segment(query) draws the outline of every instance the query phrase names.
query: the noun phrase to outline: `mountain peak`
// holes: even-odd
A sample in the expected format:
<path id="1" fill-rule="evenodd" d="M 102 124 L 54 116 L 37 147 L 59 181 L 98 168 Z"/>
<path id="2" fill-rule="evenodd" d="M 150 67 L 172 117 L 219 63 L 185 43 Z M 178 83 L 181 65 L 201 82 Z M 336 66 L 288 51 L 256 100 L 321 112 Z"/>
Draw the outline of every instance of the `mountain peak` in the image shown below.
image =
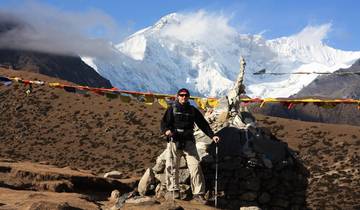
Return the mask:
<path id="1" fill-rule="evenodd" d="M 154 24 L 153 28 L 157 29 L 161 29 L 165 27 L 170 24 L 180 24 L 181 16 L 180 14 L 176 13 L 171 13 L 163 17 L 158 21 Z"/>
<path id="2" fill-rule="evenodd" d="M 191 89 L 194 95 L 219 97 L 225 94 L 235 81 L 239 70 L 239 57 L 243 56 L 247 61 L 245 80 L 248 96 L 267 97 L 287 97 L 297 92 L 316 78 L 316 74 L 302 75 L 272 75 L 260 76 L 251 74 L 265 68 L 267 72 L 289 73 L 298 71 L 313 72 L 332 72 L 340 68 L 347 68 L 356 60 L 360 58 L 360 52 L 346 52 L 329 47 L 323 41 L 331 27 L 331 23 L 318 26 L 308 26 L 295 35 L 271 40 L 267 40 L 260 35 L 241 34 L 228 24 L 229 20 L 225 17 L 220 15 L 209 14 L 203 11 L 198 12 L 186 14 L 172 13 L 163 17 L 153 25 L 134 34 L 117 46 L 119 51 L 129 57 L 107 61 L 94 59 L 95 66 L 100 64 L 99 73 L 111 80 L 112 84 L 122 89 L 168 93 L 175 93 L 177 88 L 184 87 Z"/>

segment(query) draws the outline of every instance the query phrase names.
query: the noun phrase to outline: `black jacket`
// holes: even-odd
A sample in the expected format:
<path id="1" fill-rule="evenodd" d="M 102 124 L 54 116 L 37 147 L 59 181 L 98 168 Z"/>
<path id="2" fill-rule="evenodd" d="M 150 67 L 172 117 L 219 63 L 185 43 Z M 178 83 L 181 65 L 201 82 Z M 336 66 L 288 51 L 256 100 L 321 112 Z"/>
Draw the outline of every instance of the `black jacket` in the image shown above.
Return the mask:
<path id="1" fill-rule="evenodd" d="M 170 130 L 173 132 L 177 129 L 183 129 L 192 130 L 194 127 L 194 123 L 208 136 L 211 138 L 215 135 L 214 134 L 208 123 L 205 119 L 200 111 L 193 106 L 188 103 L 182 105 L 177 101 L 175 101 L 175 104 L 167 109 L 162 119 L 161 124 L 161 132 L 164 133 L 168 130 Z M 176 113 L 182 113 L 178 115 Z M 174 107 L 175 109 L 175 114 L 174 111 Z"/>

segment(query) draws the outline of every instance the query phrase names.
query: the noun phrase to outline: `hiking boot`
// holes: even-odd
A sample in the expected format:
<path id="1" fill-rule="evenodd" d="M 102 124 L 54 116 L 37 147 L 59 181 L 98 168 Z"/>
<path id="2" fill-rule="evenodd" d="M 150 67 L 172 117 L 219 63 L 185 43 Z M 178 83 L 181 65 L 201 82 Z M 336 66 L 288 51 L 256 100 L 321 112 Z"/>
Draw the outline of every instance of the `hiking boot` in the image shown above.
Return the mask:
<path id="1" fill-rule="evenodd" d="M 201 194 L 199 195 L 194 195 L 193 197 L 193 201 L 194 201 L 201 204 L 205 205 L 209 203 L 208 202 L 204 197 L 205 196 Z"/>
<path id="2" fill-rule="evenodd" d="M 172 200 L 174 195 L 174 199 L 179 199 L 180 197 L 180 192 L 177 190 L 173 191 L 170 191 L 166 192 L 166 194 L 164 196 L 165 199 L 168 200 Z"/>

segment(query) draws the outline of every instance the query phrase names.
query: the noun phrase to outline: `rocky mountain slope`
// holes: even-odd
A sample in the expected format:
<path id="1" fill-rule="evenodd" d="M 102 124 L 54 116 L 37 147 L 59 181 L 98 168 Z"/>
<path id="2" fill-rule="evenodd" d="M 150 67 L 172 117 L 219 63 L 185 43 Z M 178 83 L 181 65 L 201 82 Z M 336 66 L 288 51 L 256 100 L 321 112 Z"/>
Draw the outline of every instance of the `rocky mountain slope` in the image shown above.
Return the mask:
<path id="1" fill-rule="evenodd" d="M 327 75 L 323 75 L 319 77 L 311 83 L 293 96 L 296 97 L 317 96 L 321 97 L 338 98 L 353 98 L 355 99 L 360 98 L 360 60 L 357 60 L 351 67 L 337 70 L 332 74 Z"/>
<path id="2" fill-rule="evenodd" d="M 94 87 L 103 87 L 110 88 L 112 87 L 111 83 L 100 75 L 89 66 L 85 63 L 77 56 L 71 56 L 57 55 L 53 54 L 30 51 L 7 49 L 0 49 L 0 66 L 16 70 L 19 69 L 25 69 L 28 71 L 44 74 L 53 77 L 66 80 L 81 85 L 89 86 Z"/>
<path id="3" fill-rule="evenodd" d="M 145 168 L 153 166 L 156 158 L 165 147 L 165 142 L 159 134 L 159 122 L 164 111 L 160 106 L 155 104 L 150 106 L 134 101 L 125 104 L 118 99 L 111 100 L 99 95 L 92 93 L 86 96 L 67 92 L 61 89 L 55 89 L 45 86 L 33 86 L 33 92 L 27 97 L 25 93 L 26 87 L 21 84 L 13 84 L 9 86 L 0 86 L 0 158 L 12 159 L 16 161 L 27 161 L 50 164 L 60 167 L 68 167 L 91 171 L 95 174 L 99 175 L 112 170 L 117 170 L 123 172 L 123 178 L 139 177 L 143 173 Z M 293 149 L 298 151 L 304 165 L 310 172 L 309 185 L 307 191 L 307 206 L 316 209 L 359 209 L 360 193 L 359 189 L 360 173 L 359 169 L 360 129 L 354 126 L 325 124 L 304 122 L 260 115 L 256 115 L 259 126 L 269 131 L 279 139 L 287 143 Z M 11 76 L 18 76 L 28 79 L 36 79 L 54 82 L 58 79 L 30 72 L 16 71 L 0 68 L 0 75 Z M 0 207 L 7 205 L 7 200 L 0 196 Z M 0 189 L 7 194 L 8 189 Z"/>
<path id="4" fill-rule="evenodd" d="M 350 67 L 345 69 L 341 69 L 329 75 L 323 75 L 319 77 L 292 97 L 308 97 L 331 98 L 351 98 L 356 99 L 360 98 L 360 59 Z M 280 117 L 308 121 L 341 124 L 360 125 L 360 112 L 355 105 L 349 105 L 343 104 L 339 105 L 334 108 L 328 109 L 309 104 L 305 106 L 301 105 L 298 105 L 294 108 L 289 110 L 281 105 L 279 104 L 268 104 L 263 108 L 258 110 L 263 114 Z"/>

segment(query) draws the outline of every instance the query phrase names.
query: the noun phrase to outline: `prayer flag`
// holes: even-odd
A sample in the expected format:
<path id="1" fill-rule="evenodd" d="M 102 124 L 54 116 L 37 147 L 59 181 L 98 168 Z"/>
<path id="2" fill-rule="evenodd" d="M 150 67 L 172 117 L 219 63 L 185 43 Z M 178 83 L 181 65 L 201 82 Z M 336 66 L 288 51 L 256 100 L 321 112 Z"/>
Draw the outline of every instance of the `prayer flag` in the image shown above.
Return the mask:
<path id="1" fill-rule="evenodd" d="M 168 105 L 167 101 L 163 98 L 158 98 L 157 100 L 160 105 L 164 108 L 166 109 L 166 107 L 167 109 L 169 105 Z"/>

